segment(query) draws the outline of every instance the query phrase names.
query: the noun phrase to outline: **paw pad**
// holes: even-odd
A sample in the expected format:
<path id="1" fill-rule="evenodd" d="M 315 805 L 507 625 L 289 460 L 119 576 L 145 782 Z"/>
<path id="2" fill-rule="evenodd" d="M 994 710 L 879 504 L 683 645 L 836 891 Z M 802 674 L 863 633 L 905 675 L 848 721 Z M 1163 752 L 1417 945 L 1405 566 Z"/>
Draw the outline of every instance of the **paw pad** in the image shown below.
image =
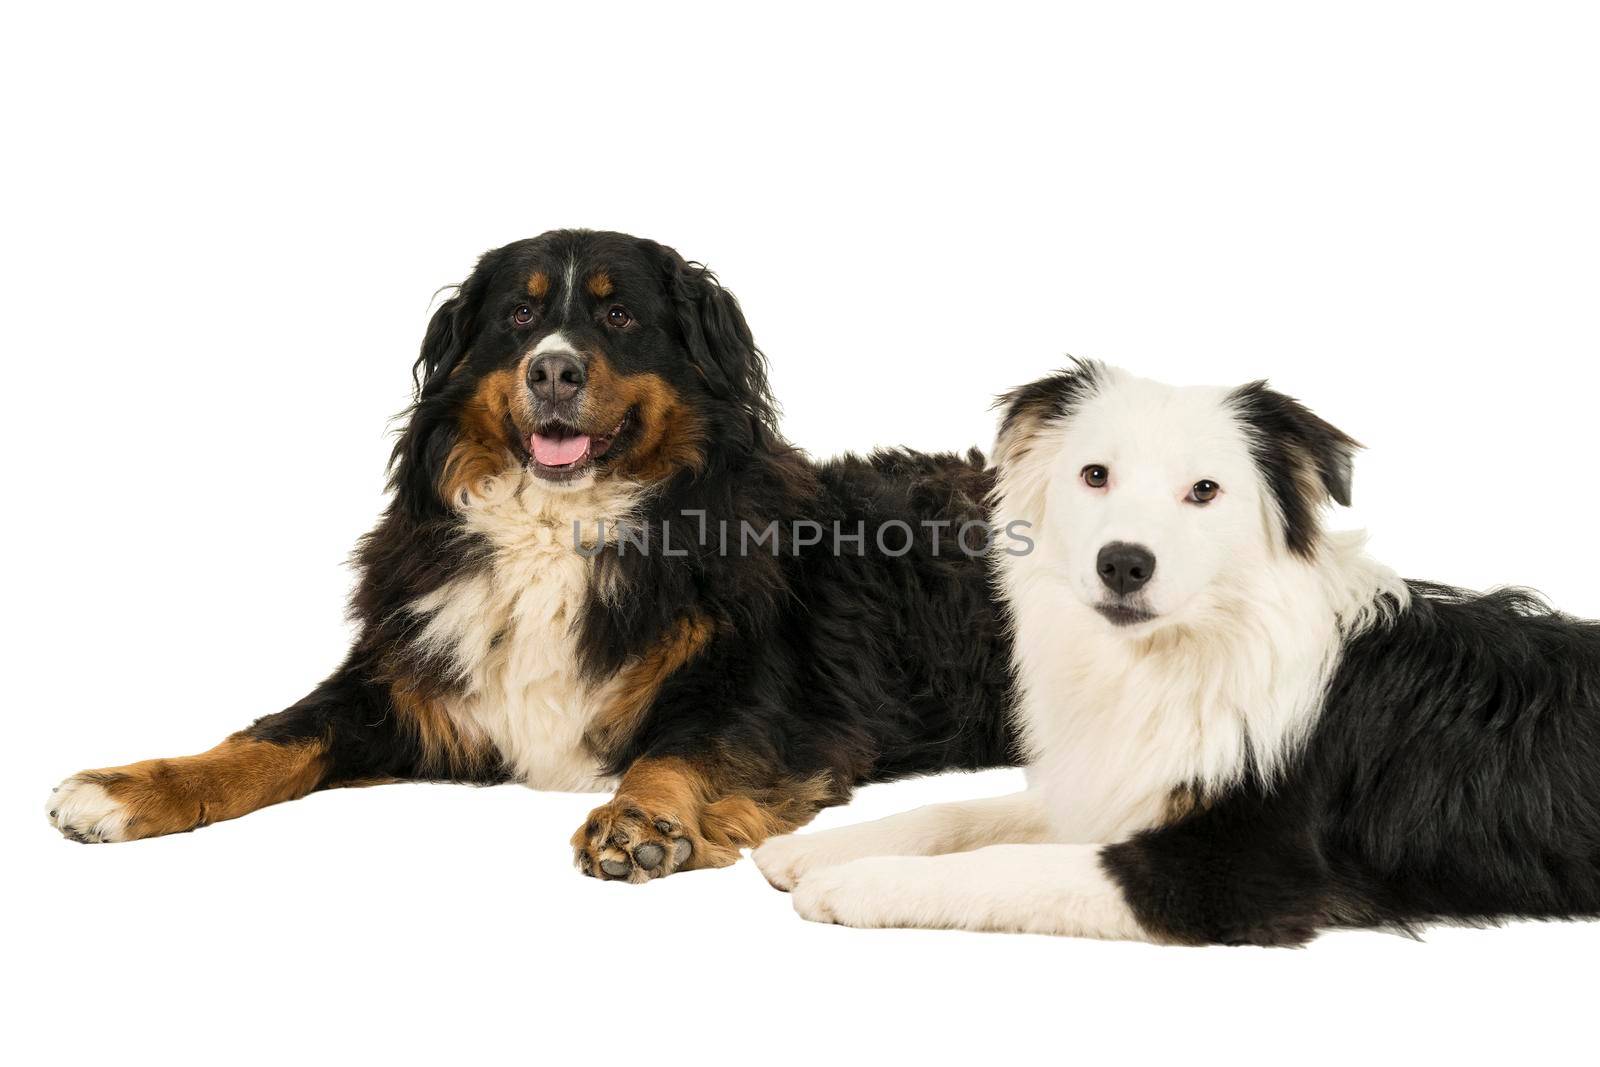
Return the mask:
<path id="1" fill-rule="evenodd" d="M 573 839 L 576 865 L 587 875 L 605 880 L 618 880 L 638 883 L 671 874 L 683 867 L 693 853 L 693 845 L 684 833 L 678 820 L 665 815 L 648 813 L 635 804 L 614 802 L 595 811 Z"/>

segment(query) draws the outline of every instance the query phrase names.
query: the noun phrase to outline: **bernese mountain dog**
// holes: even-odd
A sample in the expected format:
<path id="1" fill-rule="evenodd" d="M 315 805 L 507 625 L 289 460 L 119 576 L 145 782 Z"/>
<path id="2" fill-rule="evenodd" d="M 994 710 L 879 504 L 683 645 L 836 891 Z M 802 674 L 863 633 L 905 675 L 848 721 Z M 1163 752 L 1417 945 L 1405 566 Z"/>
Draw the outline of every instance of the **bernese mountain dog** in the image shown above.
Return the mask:
<path id="1" fill-rule="evenodd" d="M 49 819 L 69 839 L 116 842 L 187 831 L 325 788 L 397 781 L 515 782 L 552 790 L 615 790 L 572 837 L 578 868 L 595 878 L 641 882 L 683 870 L 730 865 L 744 848 L 805 823 L 823 806 L 843 802 L 856 784 L 951 769 L 1011 764 L 1009 644 L 992 596 L 986 537 L 958 535 L 986 523 L 992 477 L 975 451 L 964 456 L 891 451 L 815 464 L 781 437 L 761 355 L 736 301 L 708 270 L 656 242 L 616 233 L 561 230 L 492 250 L 431 318 L 413 373 L 417 395 L 391 459 L 391 503 L 357 550 L 356 639 L 342 667 L 295 705 L 262 718 L 205 753 L 77 773 L 48 800 Z"/>
<path id="2" fill-rule="evenodd" d="M 1365 554 L 1361 535 L 1324 529 L 1324 505 L 1350 502 L 1353 439 L 1262 382 L 1235 388 L 1175 388 L 1087 362 L 1011 393 L 998 444 L 998 513 L 1033 521 L 1034 552 L 999 558 L 1015 633 L 1020 729 L 1030 760 L 1028 790 L 1013 796 L 932 808 L 859 827 L 771 840 L 756 852 L 757 863 L 806 918 L 864 926 L 903 925 L 1022 931 L 1193 944 L 1299 945 L 1329 926 L 1412 928 L 1425 923 L 1600 915 L 1600 625 L 1558 614 L 1525 590 L 1481 594 L 1400 578 Z"/>

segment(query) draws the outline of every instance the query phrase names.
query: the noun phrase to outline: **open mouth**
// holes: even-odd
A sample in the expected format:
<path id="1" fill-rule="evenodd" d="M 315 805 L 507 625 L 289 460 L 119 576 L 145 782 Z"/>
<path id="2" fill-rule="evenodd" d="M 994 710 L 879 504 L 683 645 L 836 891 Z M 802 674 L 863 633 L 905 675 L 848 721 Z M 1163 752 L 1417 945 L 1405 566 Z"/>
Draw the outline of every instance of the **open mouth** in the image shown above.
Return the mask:
<path id="1" fill-rule="evenodd" d="M 1095 604 L 1095 610 L 1116 626 L 1130 626 L 1157 618 L 1154 612 L 1129 605 L 1110 603 Z"/>
<path id="2" fill-rule="evenodd" d="M 552 422 L 535 429 L 524 442 L 529 459 L 529 464 L 536 476 L 553 481 L 567 481 L 581 474 L 609 451 L 615 441 L 626 429 L 630 416 L 625 416 L 616 426 L 605 434 L 587 434 L 563 423 Z"/>

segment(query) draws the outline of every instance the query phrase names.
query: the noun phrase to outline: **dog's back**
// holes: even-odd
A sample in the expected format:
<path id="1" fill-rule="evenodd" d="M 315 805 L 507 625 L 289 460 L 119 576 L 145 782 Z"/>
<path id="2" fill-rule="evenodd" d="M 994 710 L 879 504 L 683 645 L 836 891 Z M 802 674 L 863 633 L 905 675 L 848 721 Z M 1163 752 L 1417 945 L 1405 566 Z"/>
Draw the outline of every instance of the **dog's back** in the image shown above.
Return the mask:
<path id="1" fill-rule="evenodd" d="M 1469 919 L 1511 915 L 1556 916 L 1600 910 L 1600 625 L 1563 616 L 1526 590 L 1506 589 L 1482 595 L 1414 581 L 1408 608 L 1347 646 L 1327 694 L 1316 736 L 1307 751 L 1307 779 L 1318 784 L 1329 819 L 1324 839 L 1330 865 L 1380 904 L 1368 919 L 1407 922 L 1439 917 Z"/>
<path id="2" fill-rule="evenodd" d="M 809 560 L 795 580 L 802 601 L 831 610 L 810 612 L 812 641 L 820 641 L 809 668 L 818 685 L 833 690 L 826 700 L 852 701 L 879 731 L 878 754 L 868 778 L 885 779 L 952 768 L 969 769 L 1013 764 L 1018 760 L 1011 734 L 1011 645 L 993 584 L 992 542 L 1008 535 L 991 527 L 988 500 L 994 477 L 976 450 L 964 455 L 881 450 L 868 458 L 844 457 L 821 466 L 819 507 L 847 532 L 864 530 L 868 541 L 864 554 L 848 551 L 821 553 Z"/>
<path id="3" fill-rule="evenodd" d="M 795 513 L 778 519 L 776 539 L 754 543 L 763 530 L 728 533 L 730 552 L 776 554 L 786 592 L 767 625 L 727 640 L 728 669 L 753 679 L 754 700 L 739 726 L 753 750 L 779 750 L 792 772 L 843 775 L 849 785 L 946 770 L 1014 765 L 1018 759 L 1011 728 L 1010 644 L 991 579 L 987 495 L 993 481 L 980 456 L 883 450 L 868 457 L 846 456 L 816 466 L 816 493 Z M 640 744 L 671 747 L 678 733 L 687 738 L 711 727 L 681 712 L 644 723 Z M 714 695 L 707 693 L 705 715 L 719 715 Z"/>

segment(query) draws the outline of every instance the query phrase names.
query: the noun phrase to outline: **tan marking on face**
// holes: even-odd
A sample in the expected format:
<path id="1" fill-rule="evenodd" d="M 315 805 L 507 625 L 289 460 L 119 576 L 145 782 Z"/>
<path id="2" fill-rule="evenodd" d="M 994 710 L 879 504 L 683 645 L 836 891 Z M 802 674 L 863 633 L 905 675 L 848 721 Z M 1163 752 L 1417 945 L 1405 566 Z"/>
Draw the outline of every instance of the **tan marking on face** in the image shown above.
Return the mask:
<path id="1" fill-rule="evenodd" d="M 649 757 L 635 762 L 625 774 L 612 801 L 594 810 L 572 839 L 579 867 L 600 877 L 605 862 L 628 862 L 630 871 L 623 880 L 640 881 L 681 870 L 728 866 L 738 860 L 741 850 L 806 824 L 822 806 L 839 802 L 841 794 L 825 774 L 798 780 L 746 762 L 715 757 L 693 760 L 677 757 Z M 669 862 L 655 873 L 643 871 L 633 858 L 640 844 L 658 844 L 668 853 Z M 686 854 L 678 860 L 678 841 L 688 842 Z"/>
<path id="2" fill-rule="evenodd" d="M 618 374 L 601 352 L 590 356 L 585 393 L 583 424 L 593 432 L 604 432 L 619 424 L 630 411 L 636 412 L 638 436 L 623 456 L 615 457 L 606 469 L 613 475 L 648 484 L 658 483 L 685 469 L 697 470 L 704 464 L 704 427 L 702 421 L 671 385 L 655 373 Z"/>
<path id="3" fill-rule="evenodd" d="M 458 506 L 486 479 L 503 473 L 517 464 L 517 458 L 507 437 L 506 420 L 509 414 L 514 424 L 525 424 L 523 409 L 527 401 L 519 369 L 508 368 L 485 375 L 463 406 L 458 421 L 458 436 L 445 461 L 439 485 L 440 495 L 447 505 Z"/>
<path id="4" fill-rule="evenodd" d="M 611 296 L 614 291 L 614 285 L 608 273 L 602 270 L 590 275 L 586 283 L 586 289 L 593 297 L 601 299 Z"/>
<path id="5" fill-rule="evenodd" d="M 710 622 L 700 617 L 680 619 L 645 656 L 624 666 L 608 687 L 606 706 L 597 716 L 587 732 L 585 741 L 602 760 L 617 752 L 630 738 L 661 687 L 672 674 L 696 657 L 710 642 L 714 629 Z"/>
<path id="6" fill-rule="evenodd" d="M 549 276 L 544 271 L 536 271 L 530 277 L 527 284 L 527 293 L 536 299 L 544 299 L 548 293 L 550 284 Z"/>
<path id="7" fill-rule="evenodd" d="M 125 766 L 86 772 L 77 777 L 100 785 L 128 814 L 127 838 L 136 839 L 188 831 L 212 823 L 237 818 L 260 808 L 307 795 L 320 785 L 326 763 L 326 745 L 321 739 L 282 743 L 263 741 L 239 732 L 205 753 L 192 756 L 149 760 Z"/>

